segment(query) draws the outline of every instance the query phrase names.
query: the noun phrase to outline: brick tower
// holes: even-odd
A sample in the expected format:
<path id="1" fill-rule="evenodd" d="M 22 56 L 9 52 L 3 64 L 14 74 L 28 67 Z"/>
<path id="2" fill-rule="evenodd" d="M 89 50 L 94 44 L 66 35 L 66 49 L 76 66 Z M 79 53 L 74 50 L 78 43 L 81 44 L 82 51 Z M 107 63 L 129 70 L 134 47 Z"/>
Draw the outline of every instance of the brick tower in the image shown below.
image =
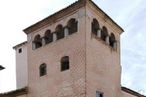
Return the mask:
<path id="1" fill-rule="evenodd" d="M 28 67 L 28 88 L 29 90 L 28 97 L 103 97 L 101 96 L 110 97 L 119 97 L 121 88 L 120 83 L 121 76 L 120 55 L 120 35 L 123 31 L 121 27 L 120 27 L 105 13 L 93 2 L 90 0 L 79 0 L 66 8 L 27 28 L 23 31 L 28 35 L 27 42 L 27 53 L 28 59 L 27 57 Z"/>

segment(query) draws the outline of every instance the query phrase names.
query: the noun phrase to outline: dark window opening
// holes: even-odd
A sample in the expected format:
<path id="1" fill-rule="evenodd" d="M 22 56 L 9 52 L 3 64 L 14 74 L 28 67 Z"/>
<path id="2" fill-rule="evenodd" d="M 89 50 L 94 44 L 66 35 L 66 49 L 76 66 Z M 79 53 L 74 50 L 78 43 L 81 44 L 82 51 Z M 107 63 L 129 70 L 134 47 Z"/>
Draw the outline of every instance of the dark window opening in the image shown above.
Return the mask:
<path id="1" fill-rule="evenodd" d="M 69 20 L 67 24 L 67 26 L 69 30 L 69 35 L 74 33 L 77 32 L 78 28 L 78 22 L 73 18 Z"/>
<path id="2" fill-rule="evenodd" d="M 62 25 L 58 25 L 56 28 L 55 32 L 57 36 L 57 40 L 61 39 L 65 37 L 64 32 L 64 30 Z"/>
<path id="3" fill-rule="evenodd" d="M 35 50 L 36 49 L 42 46 L 42 37 L 41 39 L 40 35 L 36 35 L 33 42 L 35 46 Z"/>
<path id="4" fill-rule="evenodd" d="M 109 38 L 109 42 L 111 47 L 114 47 L 114 43 L 116 42 L 115 36 L 112 32 Z"/>
<path id="5" fill-rule="evenodd" d="M 100 29 L 99 24 L 99 22 L 95 19 L 93 19 L 92 25 L 91 29 L 92 27 L 92 33 L 96 35 L 97 35 L 97 31 Z"/>
<path id="6" fill-rule="evenodd" d="M 103 93 L 97 91 L 96 93 L 96 97 L 103 97 Z"/>
<path id="7" fill-rule="evenodd" d="M 47 68 L 46 64 L 41 64 L 39 68 L 40 74 L 40 76 L 43 76 L 47 74 Z"/>
<path id="8" fill-rule="evenodd" d="M 2 70 L 6 68 L 0 65 L 0 70 Z"/>
<path id="9" fill-rule="evenodd" d="M 52 34 L 50 30 L 47 30 L 45 33 L 44 40 L 45 38 L 45 44 L 47 44 L 53 41 L 53 32 Z"/>
<path id="10" fill-rule="evenodd" d="M 22 53 L 22 48 L 20 48 L 19 50 L 18 48 L 18 53 Z"/>
<path id="11" fill-rule="evenodd" d="M 63 57 L 61 59 L 61 71 L 64 71 L 69 69 L 70 68 L 69 65 L 69 57 L 67 56 Z"/>
<path id="12" fill-rule="evenodd" d="M 101 39 L 104 41 L 106 41 L 106 37 L 108 36 L 108 31 L 106 27 L 105 26 L 102 28 L 101 35 Z"/>

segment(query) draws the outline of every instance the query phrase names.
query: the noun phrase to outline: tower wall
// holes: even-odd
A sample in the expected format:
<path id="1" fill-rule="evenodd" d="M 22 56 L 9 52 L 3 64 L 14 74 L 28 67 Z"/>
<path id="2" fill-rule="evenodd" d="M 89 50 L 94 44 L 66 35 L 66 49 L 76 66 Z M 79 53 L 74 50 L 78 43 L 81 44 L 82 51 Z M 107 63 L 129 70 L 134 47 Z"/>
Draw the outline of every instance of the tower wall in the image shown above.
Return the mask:
<path id="1" fill-rule="evenodd" d="M 47 25 L 34 32 L 31 32 L 28 36 L 28 84 L 29 90 L 28 97 L 85 97 L 85 28 L 85 10 L 86 9 L 82 8 L 81 9 L 74 11 L 76 12 L 71 13 L 67 16 L 62 17 L 58 20 L 54 21 L 54 23 L 50 24 Z M 67 21 L 72 18 L 76 18 L 78 22 L 78 31 L 75 33 L 64 38 L 48 44 L 39 48 L 32 50 L 32 42 L 35 35 L 39 34 L 43 37 L 44 33 L 47 29 L 51 29 L 53 33 L 54 30 L 55 32 L 55 27 L 59 24 L 61 24 L 66 27 Z M 60 61 L 63 56 L 69 56 L 70 64 L 70 69 L 65 71 L 60 72 Z M 47 75 L 40 77 L 39 74 L 39 67 L 41 63 L 46 63 L 47 65 Z"/>
<path id="2" fill-rule="evenodd" d="M 28 88 L 29 90 L 28 97 L 87 97 L 94 97 L 98 91 L 103 94 L 101 95 L 112 97 L 116 97 L 120 96 L 121 90 L 120 82 L 121 76 L 120 53 L 120 34 L 122 33 L 122 29 L 108 16 L 91 1 L 85 0 L 79 0 L 74 4 L 39 22 L 26 29 L 25 30 L 28 35 L 28 44 L 27 48 L 28 54 Z M 70 35 L 66 36 L 62 39 L 56 40 L 57 31 L 56 27 L 61 24 L 64 28 L 64 32 L 67 32 L 66 28 L 68 28 L 68 21 L 74 17 L 78 22 L 77 26 L 77 32 Z M 97 19 L 99 23 L 99 28 L 93 29 L 100 32 L 105 30 L 104 27 L 108 29 L 106 38 L 102 32 L 102 39 L 100 34 L 95 35 L 96 32 L 93 33 L 92 29 L 92 23 L 93 19 Z M 65 56 L 69 56 L 69 60 L 70 66 L 69 70 L 61 71 L 61 58 Z M 53 42 L 46 44 L 44 42 L 45 37 L 44 36 L 45 33 L 49 28 L 53 34 Z M 40 76 L 40 68 L 39 70 L 40 65 L 46 63 L 47 70 L 47 74 L 43 76 Z M 116 40 L 111 40 L 111 36 L 113 33 Z M 37 43 L 38 48 L 36 50 L 33 42 Z M 40 37 L 38 41 L 35 41 L 36 35 Z M 40 40 L 42 43 L 41 45 Z M 99 95 L 98 96 L 103 97 Z"/>
<path id="3" fill-rule="evenodd" d="M 96 9 L 90 5 L 86 7 L 86 30 L 86 80 L 87 96 L 85 97 L 95 97 L 96 93 L 96 92 L 100 92 L 105 97 L 116 97 L 120 96 L 120 92 L 121 88 L 120 84 L 121 76 L 120 54 L 120 33 L 119 35 L 120 30 L 117 28 L 115 26 L 107 17 L 98 10 L 94 10 Z M 117 47 L 118 48 L 114 49 L 108 44 L 100 38 L 94 35 L 93 34 L 91 30 L 91 25 L 94 18 L 96 18 L 98 21 L 101 29 L 103 26 L 107 27 L 109 35 L 111 34 L 109 33 L 114 33 L 115 36 L 117 41 Z"/>
<path id="4" fill-rule="evenodd" d="M 15 47 L 16 62 L 16 88 L 19 89 L 27 86 L 28 80 L 28 75 L 27 71 L 28 73 L 27 64 L 27 44 L 26 43 L 22 43 L 24 44 Z"/>

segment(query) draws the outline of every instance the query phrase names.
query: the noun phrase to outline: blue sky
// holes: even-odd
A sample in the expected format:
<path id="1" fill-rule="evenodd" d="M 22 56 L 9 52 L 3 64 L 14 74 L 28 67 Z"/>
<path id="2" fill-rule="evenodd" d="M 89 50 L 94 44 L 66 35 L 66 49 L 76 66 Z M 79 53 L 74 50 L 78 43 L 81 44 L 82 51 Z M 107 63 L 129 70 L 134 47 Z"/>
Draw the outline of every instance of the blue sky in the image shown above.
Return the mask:
<path id="1" fill-rule="evenodd" d="M 103 10 L 116 22 L 126 31 L 121 35 L 121 64 L 123 68 L 122 69 L 122 85 L 135 90 L 138 91 L 146 91 L 146 76 L 145 78 L 146 72 L 146 42 L 145 44 L 146 38 L 146 31 L 145 27 L 146 23 L 146 12 L 145 14 L 146 6 L 146 0 L 92 0 Z M 22 30 L 27 27 L 52 14 L 76 1 L 77 0 L 22 0 L 4 0 L 0 1 L 0 13 L 1 11 L 0 20 L 0 29 L 1 35 L 0 42 L 1 46 L 0 51 L 0 64 L 6 67 L 6 69 L 0 72 L 1 79 L 0 80 L 0 92 L 3 92 L 16 89 L 15 88 L 15 51 L 11 48 L 14 46 L 26 40 L 26 36 Z"/>

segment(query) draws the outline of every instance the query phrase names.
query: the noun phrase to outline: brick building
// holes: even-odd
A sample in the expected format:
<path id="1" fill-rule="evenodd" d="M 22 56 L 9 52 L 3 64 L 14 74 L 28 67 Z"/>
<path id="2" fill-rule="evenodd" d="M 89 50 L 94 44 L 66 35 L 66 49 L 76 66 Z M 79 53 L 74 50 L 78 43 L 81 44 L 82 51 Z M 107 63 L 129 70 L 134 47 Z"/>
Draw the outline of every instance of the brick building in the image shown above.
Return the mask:
<path id="1" fill-rule="evenodd" d="M 17 88 L 22 88 L 22 89 L 25 93 L 25 97 L 130 97 L 146 97 L 142 95 L 127 88 L 121 87 L 121 75 L 120 52 L 120 36 L 124 30 L 117 24 L 105 13 L 91 0 L 79 0 L 74 3 L 58 12 L 29 27 L 23 30 L 27 36 L 27 41 L 14 47 L 16 51 Z M 20 97 L 9 95 L 16 92 L 18 91 L 19 94 L 19 89 L 18 90 L 4 94 L 0 94 L 0 97 Z M 27 86 L 27 89 L 22 87 Z"/>

